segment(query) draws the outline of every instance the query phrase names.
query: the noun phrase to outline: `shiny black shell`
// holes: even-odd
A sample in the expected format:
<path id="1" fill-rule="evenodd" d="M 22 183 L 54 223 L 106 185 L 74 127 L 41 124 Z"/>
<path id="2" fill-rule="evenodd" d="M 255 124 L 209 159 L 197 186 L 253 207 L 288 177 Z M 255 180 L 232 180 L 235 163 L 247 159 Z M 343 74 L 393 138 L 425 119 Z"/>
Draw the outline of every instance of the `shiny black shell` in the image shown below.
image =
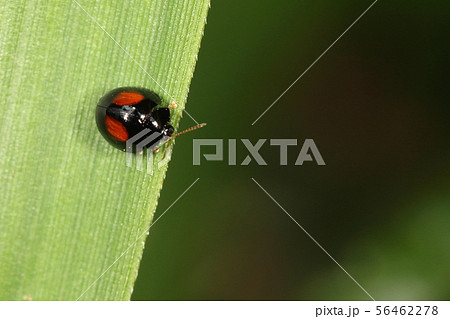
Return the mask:
<path id="1" fill-rule="evenodd" d="M 163 140 L 167 140 L 175 130 L 169 123 L 170 119 L 170 111 L 168 107 L 158 107 L 162 104 L 160 97 L 152 91 L 144 88 L 132 87 L 121 87 L 113 90 L 104 95 L 99 101 L 96 108 L 96 121 L 98 129 L 105 139 L 113 146 L 125 152 L 127 143 L 135 145 L 145 140 L 144 148 L 152 149 Z M 153 138 L 148 138 L 150 134 Z"/>

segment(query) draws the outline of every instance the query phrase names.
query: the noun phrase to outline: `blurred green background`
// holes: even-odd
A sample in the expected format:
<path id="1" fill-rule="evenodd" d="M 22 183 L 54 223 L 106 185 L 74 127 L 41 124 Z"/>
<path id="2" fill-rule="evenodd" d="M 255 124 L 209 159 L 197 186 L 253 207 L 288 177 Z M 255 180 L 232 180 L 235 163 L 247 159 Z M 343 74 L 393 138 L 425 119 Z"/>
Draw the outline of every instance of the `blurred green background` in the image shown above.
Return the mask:
<path id="1" fill-rule="evenodd" d="M 290 300 L 369 300 L 368 296 L 326 255 L 302 231 L 250 178 L 254 177 L 376 300 L 397 299 L 429 299 L 448 300 L 450 296 L 450 253 L 449 246 L 450 206 L 449 53 L 450 1 L 380 1 L 268 112 L 252 127 L 253 121 L 364 11 L 373 1 L 311 1 L 213 0 L 187 106 L 188 111 L 199 121 L 209 123 L 206 128 L 178 139 L 157 212 L 157 217 L 199 176 L 199 182 L 152 227 L 133 296 L 134 300 L 194 299 L 219 300 L 285 299 Z M 250 139 L 253 143 L 262 138 L 313 138 L 327 165 L 322 167 L 308 161 L 302 166 L 293 166 L 300 147 L 289 147 L 289 166 L 279 166 L 279 149 L 266 143 L 260 152 L 269 165 L 228 166 L 226 162 L 203 162 L 200 166 L 192 166 L 192 142 L 193 138 Z M 238 164 L 248 155 L 242 144 L 238 142 Z M 190 127 L 194 123 L 185 115 L 180 128 Z"/>

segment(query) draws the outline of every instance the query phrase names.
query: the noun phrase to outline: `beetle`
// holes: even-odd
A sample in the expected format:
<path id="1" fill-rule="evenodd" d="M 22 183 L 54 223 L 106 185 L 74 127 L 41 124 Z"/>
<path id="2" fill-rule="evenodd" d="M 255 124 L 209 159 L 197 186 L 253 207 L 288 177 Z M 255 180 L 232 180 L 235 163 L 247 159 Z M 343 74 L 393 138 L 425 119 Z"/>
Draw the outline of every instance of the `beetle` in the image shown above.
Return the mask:
<path id="1" fill-rule="evenodd" d="M 113 146 L 123 151 L 126 151 L 126 142 L 141 132 L 148 133 L 146 136 L 151 135 L 152 139 L 146 139 L 144 147 L 148 150 L 152 150 L 157 151 L 160 144 L 169 141 L 174 137 L 189 131 L 205 126 L 206 124 L 200 124 L 174 135 L 174 129 L 170 123 L 170 110 L 177 106 L 176 102 L 172 102 L 168 107 L 161 107 L 162 102 L 160 97 L 154 92 L 148 89 L 139 87 L 119 87 L 105 94 L 99 101 L 96 108 L 96 121 L 98 129 L 105 139 Z"/>

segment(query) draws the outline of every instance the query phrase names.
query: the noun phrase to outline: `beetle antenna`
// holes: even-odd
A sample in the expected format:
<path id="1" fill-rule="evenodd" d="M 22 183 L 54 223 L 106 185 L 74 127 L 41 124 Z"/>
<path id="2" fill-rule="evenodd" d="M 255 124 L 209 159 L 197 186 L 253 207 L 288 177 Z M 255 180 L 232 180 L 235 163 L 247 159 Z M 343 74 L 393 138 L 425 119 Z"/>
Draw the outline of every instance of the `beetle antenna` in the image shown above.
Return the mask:
<path id="1" fill-rule="evenodd" d="M 180 135 L 187 133 L 192 131 L 203 127 L 207 125 L 206 123 L 203 123 L 196 125 L 178 133 L 171 135 L 171 138 L 173 138 Z"/>
<path id="2" fill-rule="evenodd" d="M 158 146 L 154 149 L 154 153 L 155 153 L 159 150 L 161 146 L 167 143 L 166 150 L 164 153 L 163 158 L 164 159 L 168 148 L 171 144 L 173 140 L 174 137 L 181 135 L 203 127 L 207 125 L 206 123 L 202 123 L 197 125 L 196 125 L 178 133 L 171 135 L 170 138 L 163 142 Z"/>
<path id="3" fill-rule="evenodd" d="M 167 151 L 169 148 L 170 144 L 172 144 L 173 140 L 173 138 L 179 135 L 193 131 L 203 127 L 206 126 L 206 123 L 200 123 L 202 124 L 198 124 L 185 130 L 180 132 L 181 133 L 174 134 L 167 140 L 153 150 L 154 153 L 156 153 L 162 145 L 167 143 L 166 148 L 166 149 L 162 158 L 164 159 L 166 156 Z"/>

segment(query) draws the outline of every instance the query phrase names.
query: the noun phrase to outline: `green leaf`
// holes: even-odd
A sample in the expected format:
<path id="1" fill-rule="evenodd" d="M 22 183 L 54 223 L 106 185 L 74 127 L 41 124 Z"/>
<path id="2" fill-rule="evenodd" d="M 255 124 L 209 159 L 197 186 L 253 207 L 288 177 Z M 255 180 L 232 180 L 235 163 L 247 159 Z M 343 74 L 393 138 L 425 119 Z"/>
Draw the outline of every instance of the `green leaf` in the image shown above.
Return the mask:
<path id="1" fill-rule="evenodd" d="M 162 151 L 156 155 L 153 176 L 127 166 L 125 153 L 111 147 L 98 132 L 94 117 L 96 104 L 100 97 L 111 89 L 122 86 L 143 86 L 157 92 L 167 106 L 175 98 L 181 106 L 173 111 L 171 125 L 177 127 L 186 100 L 209 7 L 209 0 L 178 0 L 90 1 L 84 0 L 72 1 L 9 0 L 0 8 L 0 59 L 1 97 L 0 197 L 0 300 L 75 300 L 85 293 L 79 300 L 130 300 L 144 246 L 146 235 L 139 238 L 149 227 L 154 214 L 167 167 L 158 168 L 156 163 L 163 157 Z M 138 238 L 137 242 L 97 281 L 98 277 Z M 129 56 L 91 19 L 89 14 L 128 52 Z M 160 85 L 156 84 L 143 70 L 147 71 Z"/>

